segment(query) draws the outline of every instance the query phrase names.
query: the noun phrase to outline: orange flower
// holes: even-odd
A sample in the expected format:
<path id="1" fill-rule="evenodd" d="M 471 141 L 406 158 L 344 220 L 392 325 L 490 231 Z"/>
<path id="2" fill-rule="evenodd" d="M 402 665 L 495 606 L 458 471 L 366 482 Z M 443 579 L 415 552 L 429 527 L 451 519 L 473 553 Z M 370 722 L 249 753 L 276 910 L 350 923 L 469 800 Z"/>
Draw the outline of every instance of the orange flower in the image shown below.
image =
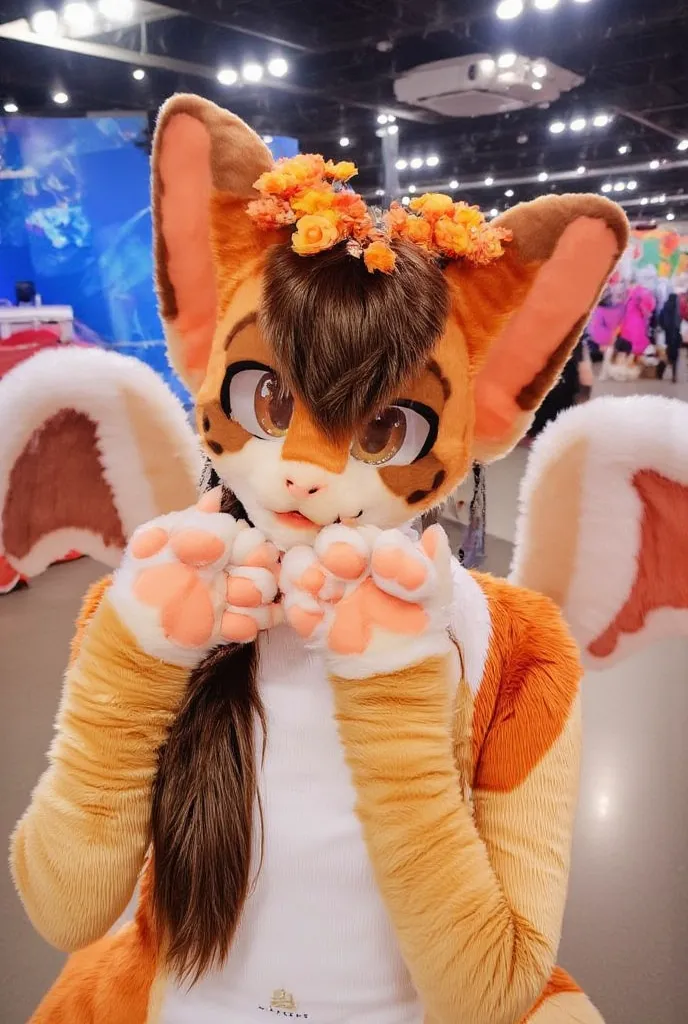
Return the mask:
<path id="1" fill-rule="evenodd" d="M 339 234 L 334 217 L 323 214 L 303 215 L 297 222 L 296 230 L 292 237 L 292 247 L 300 256 L 312 255 L 330 248 L 335 245 L 339 238 Z"/>
<path id="2" fill-rule="evenodd" d="M 291 200 L 291 208 L 299 214 L 316 214 L 331 209 L 335 196 L 331 189 L 327 186 L 322 186 L 305 189 Z"/>
<path id="3" fill-rule="evenodd" d="M 450 196 L 438 193 L 427 193 L 410 201 L 410 206 L 412 210 L 431 220 L 437 220 L 439 217 L 449 215 L 454 207 L 454 203 Z"/>
<path id="4" fill-rule="evenodd" d="M 412 216 L 407 219 L 402 235 L 411 242 L 426 248 L 431 248 L 433 239 L 433 229 L 430 222 L 420 217 Z"/>
<path id="5" fill-rule="evenodd" d="M 358 170 L 355 164 L 350 161 L 342 161 L 335 163 L 330 159 L 325 165 L 324 169 L 324 173 L 326 177 L 339 181 L 347 181 L 354 176 L 358 174 Z"/>
<path id="6" fill-rule="evenodd" d="M 455 203 L 452 218 L 457 223 L 462 224 L 468 228 L 480 228 L 485 224 L 484 216 L 477 206 L 470 206 L 464 202 Z"/>
<path id="7" fill-rule="evenodd" d="M 298 184 L 290 175 L 285 172 L 277 170 L 273 170 L 264 173 L 257 179 L 253 186 L 258 192 L 267 195 L 273 195 L 285 197 L 291 192 L 292 193 L 298 188 Z"/>
<path id="8" fill-rule="evenodd" d="M 270 196 L 249 202 L 247 212 L 250 218 L 263 230 L 267 230 L 292 224 L 296 221 L 296 217 L 289 203 L 274 196 Z"/>
<path id="9" fill-rule="evenodd" d="M 315 183 L 323 177 L 325 168 L 324 158 L 318 154 L 300 154 L 294 157 L 279 159 L 276 164 L 276 170 L 287 175 L 296 183 L 304 186 Z"/>
<path id="10" fill-rule="evenodd" d="M 359 194 L 351 191 L 341 191 L 339 192 L 333 192 L 333 207 L 344 216 L 355 220 L 359 220 L 367 216 L 368 210 L 365 202 Z"/>
<path id="11" fill-rule="evenodd" d="M 371 274 L 377 271 L 389 274 L 394 270 L 396 260 L 396 256 L 388 244 L 383 241 L 374 241 L 365 249 L 363 258 L 366 267 Z"/>
<path id="12" fill-rule="evenodd" d="M 397 202 L 393 202 L 385 217 L 385 224 L 391 236 L 398 236 L 404 233 L 406 224 L 409 218 L 408 214 L 404 207 Z"/>
<path id="13" fill-rule="evenodd" d="M 434 235 L 435 243 L 442 253 L 449 256 L 458 257 L 467 255 L 472 247 L 472 241 L 469 229 L 462 224 L 458 224 L 448 216 L 441 216 L 434 225 Z"/>
<path id="14" fill-rule="evenodd" d="M 503 242 L 512 240 L 512 232 L 506 229 L 486 227 L 479 235 L 471 252 L 467 254 L 467 258 L 476 265 L 486 265 L 501 257 L 504 253 Z"/>

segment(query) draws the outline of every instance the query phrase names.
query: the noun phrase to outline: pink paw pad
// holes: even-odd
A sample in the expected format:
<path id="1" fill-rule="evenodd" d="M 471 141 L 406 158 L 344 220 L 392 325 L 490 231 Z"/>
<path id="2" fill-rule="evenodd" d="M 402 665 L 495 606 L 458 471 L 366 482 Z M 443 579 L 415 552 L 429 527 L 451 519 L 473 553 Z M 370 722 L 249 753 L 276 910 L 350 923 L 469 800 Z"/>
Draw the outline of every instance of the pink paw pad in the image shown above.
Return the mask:
<path id="1" fill-rule="evenodd" d="M 290 624 L 299 635 L 306 639 L 311 636 L 324 617 L 322 612 L 309 612 L 297 606 L 290 609 L 287 613 L 287 618 Z"/>
<path id="2" fill-rule="evenodd" d="M 258 627 L 256 623 L 250 616 L 232 612 L 225 612 L 222 617 L 221 630 L 222 636 L 228 640 L 243 643 L 250 642 L 256 638 L 258 631 Z"/>
<path id="3" fill-rule="evenodd" d="M 342 541 L 338 541 L 329 545 L 321 557 L 322 564 L 331 572 L 342 579 L 355 580 L 362 574 L 366 567 L 366 562 L 363 556 L 352 546 Z"/>
<path id="4" fill-rule="evenodd" d="M 299 580 L 296 581 L 296 585 L 300 588 L 311 594 L 315 595 L 319 593 L 325 583 L 326 577 L 323 571 L 316 566 L 310 566 L 302 575 Z"/>
<path id="5" fill-rule="evenodd" d="M 274 569 L 279 559 L 279 554 L 276 547 L 271 542 L 265 542 L 254 549 L 242 562 L 248 567 L 259 568 Z"/>
<path id="6" fill-rule="evenodd" d="M 177 564 L 163 564 L 143 570 L 134 583 L 133 592 L 142 603 L 162 609 L 162 626 L 166 636 L 183 646 L 194 647 L 206 643 L 212 634 L 214 623 L 213 606 L 206 588 L 190 567 Z"/>
<path id="7" fill-rule="evenodd" d="M 168 535 L 166 531 L 160 527 L 153 527 L 137 535 L 132 541 L 130 550 L 132 555 L 138 559 L 143 559 L 151 557 L 158 553 L 164 547 L 168 540 Z"/>
<path id="8" fill-rule="evenodd" d="M 414 591 L 424 584 L 427 578 L 427 572 L 425 566 L 418 560 L 410 556 L 400 548 L 392 547 L 381 547 L 374 552 L 372 558 L 372 568 L 376 574 L 385 579 L 394 580 L 407 590 Z"/>
<path id="9" fill-rule="evenodd" d="M 220 558 L 225 551 L 225 544 L 220 538 L 203 530 L 195 529 L 188 529 L 180 531 L 172 536 L 170 543 L 172 550 L 179 560 L 187 565 L 200 566 L 208 565 Z"/>
<path id="10" fill-rule="evenodd" d="M 259 607 L 263 602 L 262 594 L 258 588 L 251 580 L 240 577 L 235 577 L 228 580 L 226 589 L 227 603 L 241 607 L 254 608 Z"/>

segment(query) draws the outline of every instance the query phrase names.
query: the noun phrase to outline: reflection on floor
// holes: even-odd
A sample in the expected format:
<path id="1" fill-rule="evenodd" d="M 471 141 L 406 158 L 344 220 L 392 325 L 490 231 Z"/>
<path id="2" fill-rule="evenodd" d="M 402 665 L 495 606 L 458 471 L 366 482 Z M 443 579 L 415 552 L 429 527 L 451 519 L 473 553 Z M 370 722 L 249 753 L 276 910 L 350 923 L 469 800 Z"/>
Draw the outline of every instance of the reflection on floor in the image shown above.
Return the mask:
<path id="1" fill-rule="evenodd" d="M 584 686 L 585 738 L 583 772 L 569 900 L 560 959 L 595 998 L 609 1024 L 685 1024 L 688 1020 L 688 972 L 684 971 L 688 946 L 688 744 L 685 739 L 688 720 L 688 643 L 674 642 L 644 653 L 614 671 L 587 677 Z M 44 765 L 72 625 L 81 594 L 103 569 L 86 560 L 52 568 L 28 589 L 0 599 L 0 777 L 1 781 L 0 834 L 6 837 L 28 802 L 29 793 Z M 6 871 L 0 871 L 0 952 L 3 1024 L 23 1024 L 59 968 L 62 958 L 33 932 L 22 912 Z M 507 573 L 511 555 L 517 489 L 528 453 L 520 450 L 487 471 L 488 517 L 487 568 L 498 574 Z"/>

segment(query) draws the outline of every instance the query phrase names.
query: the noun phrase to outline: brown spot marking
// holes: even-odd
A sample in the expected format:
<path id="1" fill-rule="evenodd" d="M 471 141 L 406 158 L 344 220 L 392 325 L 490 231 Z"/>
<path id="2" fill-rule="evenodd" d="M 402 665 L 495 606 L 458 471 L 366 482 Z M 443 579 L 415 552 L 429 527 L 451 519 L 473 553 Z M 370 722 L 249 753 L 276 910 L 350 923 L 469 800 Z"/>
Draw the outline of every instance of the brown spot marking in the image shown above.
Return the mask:
<path id="1" fill-rule="evenodd" d="M 206 439 L 206 442 L 209 448 L 217 455 L 221 455 L 224 451 L 223 447 L 220 443 L 210 439 Z"/>
<path id="2" fill-rule="evenodd" d="M 431 360 L 428 364 L 428 369 L 439 381 L 441 385 L 445 402 L 450 398 L 452 391 L 450 381 L 443 374 L 440 366 L 435 360 Z"/>
<path id="3" fill-rule="evenodd" d="M 412 492 L 407 498 L 407 504 L 415 504 L 426 499 L 441 486 L 445 479 L 447 473 L 443 470 L 439 470 L 435 476 L 432 485 L 429 489 L 425 490 L 420 489 Z"/>
<path id="4" fill-rule="evenodd" d="M 84 414 L 67 408 L 52 416 L 31 437 L 13 466 L 3 512 L 4 542 L 8 555 L 18 558 L 24 558 L 43 537 L 59 529 L 82 529 L 100 537 L 105 545 L 124 548 L 126 541 L 111 487 L 105 478 L 100 458 L 96 424 Z M 40 494 L 49 494 L 49 500 L 40 500 Z"/>
<path id="5" fill-rule="evenodd" d="M 684 527 L 688 519 L 688 487 L 666 477 L 653 470 L 641 470 L 634 475 L 633 484 L 641 499 L 643 505 L 640 546 L 636 577 L 626 602 L 607 629 L 587 647 L 594 657 L 605 658 L 614 652 L 622 634 L 636 634 L 643 628 L 651 611 L 662 608 L 688 609 L 688 536 Z"/>
<path id="6" fill-rule="evenodd" d="M 207 414 L 204 414 L 202 420 L 203 430 L 206 434 L 210 428 L 210 420 Z"/>

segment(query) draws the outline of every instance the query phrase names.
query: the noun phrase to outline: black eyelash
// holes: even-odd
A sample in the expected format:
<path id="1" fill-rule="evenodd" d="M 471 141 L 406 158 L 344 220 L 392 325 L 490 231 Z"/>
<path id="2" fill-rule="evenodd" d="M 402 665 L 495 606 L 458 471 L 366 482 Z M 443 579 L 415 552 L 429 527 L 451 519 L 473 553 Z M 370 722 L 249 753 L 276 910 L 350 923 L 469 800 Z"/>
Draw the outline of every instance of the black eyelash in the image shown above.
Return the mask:
<path id="1" fill-rule="evenodd" d="M 439 416 L 433 409 L 423 403 L 412 400 L 400 399 L 391 404 L 404 408 L 408 408 L 424 417 L 428 423 L 429 427 L 428 435 L 424 444 L 421 450 L 411 464 L 413 464 L 426 456 L 433 448 L 437 439 L 439 424 Z"/>
<path id="2" fill-rule="evenodd" d="M 234 376 L 240 372 L 250 369 L 259 370 L 277 375 L 272 367 L 257 361 L 251 360 L 244 360 L 231 364 L 227 369 L 223 381 L 220 393 L 220 401 L 222 409 L 228 419 L 232 418 L 230 399 L 230 386 Z"/>

